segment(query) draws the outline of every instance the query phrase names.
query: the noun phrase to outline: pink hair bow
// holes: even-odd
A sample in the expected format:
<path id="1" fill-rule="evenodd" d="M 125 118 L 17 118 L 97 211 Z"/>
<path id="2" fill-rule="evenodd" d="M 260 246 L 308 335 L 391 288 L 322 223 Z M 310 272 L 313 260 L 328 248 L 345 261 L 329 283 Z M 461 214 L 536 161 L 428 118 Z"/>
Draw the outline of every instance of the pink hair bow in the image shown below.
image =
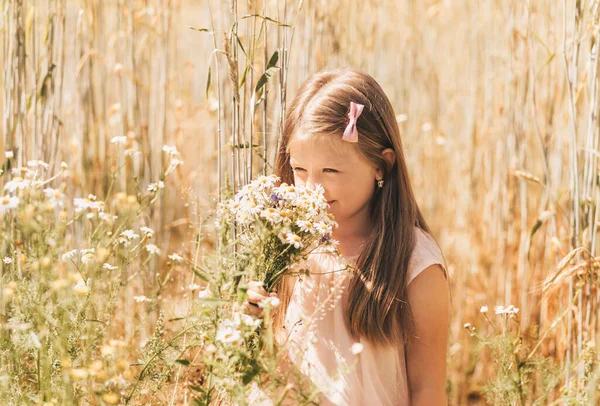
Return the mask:
<path id="1" fill-rule="evenodd" d="M 356 126 L 358 117 L 360 116 L 364 108 L 364 105 L 351 102 L 350 105 L 350 109 L 349 116 L 350 120 L 345 130 L 343 135 L 342 140 L 353 143 L 358 143 L 358 132 Z"/>

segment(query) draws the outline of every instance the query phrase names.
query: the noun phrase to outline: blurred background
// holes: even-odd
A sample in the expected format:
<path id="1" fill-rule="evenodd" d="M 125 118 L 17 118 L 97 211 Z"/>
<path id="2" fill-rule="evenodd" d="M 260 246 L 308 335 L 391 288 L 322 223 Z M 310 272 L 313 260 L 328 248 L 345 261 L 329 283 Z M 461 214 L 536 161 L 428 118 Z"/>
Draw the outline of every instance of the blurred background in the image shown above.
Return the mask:
<path id="1" fill-rule="evenodd" d="M 178 167 L 150 215 L 159 243 L 174 248 L 185 246 L 194 234 L 190 227 L 209 217 L 221 190 L 237 189 L 258 174 L 270 172 L 286 106 L 303 80 L 325 68 L 356 67 L 374 76 L 394 104 L 416 196 L 453 273 L 451 329 L 448 358 L 448 387 L 450 404 L 497 404 L 483 393 L 501 393 L 502 384 L 524 388 L 513 404 L 548 404 L 557 399 L 574 404 L 594 404 L 598 378 L 598 275 L 597 248 L 599 188 L 598 65 L 599 1 L 435 0 L 411 1 L 381 0 L 353 1 L 297 0 L 231 1 L 144 0 L 2 0 L 0 26 L 1 105 L 0 151 L 12 151 L 17 167 L 32 159 L 48 162 L 53 169 L 68 161 L 73 182 L 67 186 L 69 194 L 106 194 L 114 168 L 123 164 L 144 185 L 154 181 L 166 163 L 161 146 L 177 146 L 185 165 Z M 134 158 L 124 163 L 110 151 L 111 138 L 127 136 L 126 146 Z M 206 250 L 213 248 L 212 221 L 207 221 L 201 239 Z M 120 176 L 114 190 L 134 193 L 137 185 Z M 496 313 L 496 306 L 519 308 L 514 318 Z"/>

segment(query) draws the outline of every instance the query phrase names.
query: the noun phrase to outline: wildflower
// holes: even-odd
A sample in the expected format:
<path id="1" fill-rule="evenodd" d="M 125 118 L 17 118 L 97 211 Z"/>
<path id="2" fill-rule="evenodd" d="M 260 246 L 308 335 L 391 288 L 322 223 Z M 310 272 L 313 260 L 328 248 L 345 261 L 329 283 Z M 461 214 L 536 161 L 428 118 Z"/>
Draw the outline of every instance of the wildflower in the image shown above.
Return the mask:
<path id="1" fill-rule="evenodd" d="M 220 342 L 228 344 L 239 345 L 242 341 L 241 333 L 236 327 L 232 320 L 224 320 L 219 325 L 215 339 Z"/>
<path id="2" fill-rule="evenodd" d="M 95 255 L 92 248 L 92 250 L 89 250 L 83 254 L 81 258 L 81 262 L 85 264 L 88 264 L 94 261 L 96 257 L 95 256 Z"/>
<path id="3" fill-rule="evenodd" d="M 141 229 L 140 230 L 146 237 L 151 238 L 154 234 L 154 230 L 148 227 L 143 226 L 139 228 Z"/>
<path id="4" fill-rule="evenodd" d="M 7 265 L 12 263 L 13 261 L 13 259 L 9 257 L 4 257 L 3 260 L 4 264 L 8 264 Z"/>
<path id="5" fill-rule="evenodd" d="M 217 352 L 217 348 L 214 344 L 210 343 L 205 349 L 205 352 L 210 355 L 215 353 Z"/>
<path id="6" fill-rule="evenodd" d="M 488 312 L 488 306 L 486 305 L 482 306 L 481 305 L 480 312 L 485 314 L 486 313 Z"/>
<path id="7" fill-rule="evenodd" d="M 95 201 L 95 196 L 89 194 L 88 198 L 75 198 L 73 202 L 76 213 L 79 213 L 88 209 L 100 211 L 104 209 L 104 202 Z M 94 199 L 90 199 L 91 196 Z"/>
<path id="8" fill-rule="evenodd" d="M 173 261 L 176 262 L 181 262 L 183 259 L 183 257 L 176 253 L 174 253 L 170 255 L 169 254 L 168 258 Z"/>
<path id="9" fill-rule="evenodd" d="M 119 268 L 116 266 L 114 266 L 108 263 L 104 263 L 103 265 L 103 269 L 111 270 L 115 270 Z"/>
<path id="10" fill-rule="evenodd" d="M 65 262 L 73 259 L 76 254 L 77 256 L 78 250 L 76 249 L 74 250 L 72 250 L 62 255 L 61 259 Z"/>
<path id="11" fill-rule="evenodd" d="M 159 189 L 163 189 L 165 186 L 164 182 L 163 181 L 159 181 L 159 182 L 149 184 L 147 188 L 148 191 L 151 192 L 156 193 Z"/>
<path id="12" fill-rule="evenodd" d="M 19 202 L 19 198 L 15 196 L 11 197 L 9 196 L 5 196 L 0 198 L 0 214 L 1 214 L 7 211 L 15 208 L 18 207 Z"/>
<path id="13" fill-rule="evenodd" d="M 204 299 L 209 297 L 212 296 L 212 293 L 209 288 L 205 288 L 207 289 L 200 290 L 198 296 L 200 299 Z"/>
<path id="14" fill-rule="evenodd" d="M 163 145 L 162 151 L 163 151 L 168 154 L 167 155 L 173 156 L 177 156 L 180 154 L 175 146 L 169 146 L 165 145 L 164 147 Z"/>
<path id="15" fill-rule="evenodd" d="M 62 207 L 64 203 L 63 204 L 64 195 L 61 191 L 51 188 L 44 188 L 44 193 L 46 197 L 50 203 L 52 207 L 58 207 L 56 206 Z"/>
<path id="16" fill-rule="evenodd" d="M 297 222 L 296 220 L 296 224 L 300 229 L 301 231 L 311 233 L 313 232 L 313 226 L 311 222 L 310 221 L 302 220 L 298 220 Z"/>
<path id="17" fill-rule="evenodd" d="M 116 137 L 112 137 L 110 142 L 113 144 L 122 145 L 126 144 L 127 138 L 126 136 L 114 136 Z"/>
<path id="18" fill-rule="evenodd" d="M 134 157 L 138 155 L 141 155 L 141 152 L 138 150 L 131 148 L 124 150 L 124 155 L 130 157 Z"/>
<path id="19" fill-rule="evenodd" d="M 288 230 L 283 230 L 278 236 L 282 242 L 293 245 L 296 249 L 303 247 L 302 240 L 299 236 L 292 232 Z"/>
<path id="20" fill-rule="evenodd" d="M 282 220 L 282 218 L 280 212 L 276 209 L 272 208 L 268 208 L 266 209 L 261 211 L 259 216 L 274 224 L 279 224 Z"/>
<path id="21" fill-rule="evenodd" d="M 32 168 L 36 168 L 40 167 L 46 170 L 48 170 L 50 166 L 49 165 L 49 164 L 43 161 L 39 160 L 31 160 L 27 162 L 27 166 Z"/>
<path id="22" fill-rule="evenodd" d="M 351 350 L 353 355 L 357 355 L 361 353 L 363 351 L 364 347 L 365 346 L 361 343 L 357 343 L 359 342 L 352 344 Z"/>
<path id="23" fill-rule="evenodd" d="M 158 255 L 160 254 L 160 249 L 154 244 L 147 244 L 146 246 L 146 250 L 151 254 Z"/>
<path id="24" fill-rule="evenodd" d="M 128 239 L 129 240 L 138 239 L 141 237 L 132 230 L 128 229 L 128 230 L 123 231 L 120 235 Z"/>
<path id="25" fill-rule="evenodd" d="M 520 309 L 513 306 L 514 305 L 510 305 L 506 307 L 500 306 L 496 306 L 495 309 L 495 314 L 499 315 L 500 314 L 507 314 L 512 317 L 513 316 L 517 314 L 519 310 Z"/>
<path id="26" fill-rule="evenodd" d="M 14 158 L 14 154 L 13 151 L 6 151 L 5 153 L 5 157 L 6 159 L 10 159 Z"/>
<path id="27" fill-rule="evenodd" d="M 84 281 L 79 281 L 78 283 L 73 286 L 73 289 L 78 296 L 84 296 L 88 294 L 90 290 L 89 285 L 88 287 Z"/>
<path id="28" fill-rule="evenodd" d="M 152 302 L 152 299 L 150 299 L 143 295 L 139 295 L 141 296 L 134 296 L 133 298 L 137 303 L 148 302 Z"/>
<path id="29" fill-rule="evenodd" d="M 190 284 L 189 286 L 188 284 L 188 289 L 192 291 L 199 289 L 201 287 L 197 284 Z"/>
<path id="30" fill-rule="evenodd" d="M 15 177 L 14 179 L 6 183 L 4 187 L 4 191 L 8 191 L 9 193 L 13 193 L 17 190 L 20 189 L 24 189 L 30 186 L 31 182 L 29 180 L 25 179 L 25 180 L 19 177 Z"/>
<path id="31" fill-rule="evenodd" d="M 67 163 L 63 161 L 62 163 L 61 161 L 61 169 L 64 171 L 68 169 L 68 165 Z"/>
<path id="32" fill-rule="evenodd" d="M 471 328 L 471 324 L 469 323 L 465 323 L 463 327 L 467 329 L 470 329 Z"/>
<path id="33" fill-rule="evenodd" d="M 103 212 L 100 212 L 98 216 L 99 216 L 100 219 L 110 224 L 111 223 L 118 218 L 118 216 Z"/>

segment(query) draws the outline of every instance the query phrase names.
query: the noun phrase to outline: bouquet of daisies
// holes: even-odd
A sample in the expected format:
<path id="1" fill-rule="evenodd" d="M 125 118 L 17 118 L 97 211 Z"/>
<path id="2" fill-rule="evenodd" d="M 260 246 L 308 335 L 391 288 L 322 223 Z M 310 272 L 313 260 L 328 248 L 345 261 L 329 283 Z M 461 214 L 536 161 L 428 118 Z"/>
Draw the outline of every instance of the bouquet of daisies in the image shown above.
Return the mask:
<path id="1" fill-rule="evenodd" d="M 222 230 L 233 230 L 235 235 L 236 257 L 238 273 L 236 280 L 244 274 L 251 280 L 263 280 L 265 290 L 270 293 L 284 275 L 292 273 L 293 265 L 304 259 L 317 248 L 334 249 L 335 241 L 331 239 L 333 228 L 337 226 L 332 215 L 327 212 L 328 207 L 322 186 L 317 185 L 313 190 L 284 183 L 277 185 L 279 178 L 275 176 L 261 176 L 245 186 L 231 199 L 221 204 L 218 209 L 218 227 Z"/>

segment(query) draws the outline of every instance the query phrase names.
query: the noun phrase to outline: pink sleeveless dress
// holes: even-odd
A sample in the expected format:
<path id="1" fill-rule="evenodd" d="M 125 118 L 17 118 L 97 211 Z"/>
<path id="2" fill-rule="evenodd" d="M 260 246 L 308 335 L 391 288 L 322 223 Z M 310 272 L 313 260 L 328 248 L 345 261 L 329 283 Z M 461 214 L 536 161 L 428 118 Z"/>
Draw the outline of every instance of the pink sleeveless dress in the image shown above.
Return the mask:
<path id="1" fill-rule="evenodd" d="M 376 347 L 366 341 L 356 342 L 351 336 L 344 322 L 341 303 L 342 296 L 347 289 L 351 275 L 346 264 L 328 253 L 320 253 L 312 256 L 306 264 L 310 270 L 310 276 L 296 281 L 285 319 L 285 328 L 288 335 L 285 347 L 293 364 L 318 387 L 322 393 L 321 405 L 410 405 L 404 350 L 402 346 L 387 348 Z M 416 243 L 409 265 L 407 284 L 430 265 L 440 264 L 447 276 L 447 271 L 439 248 L 433 239 L 419 228 L 415 227 Z M 353 263 L 358 257 L 347 257 L 348 262 Z M 267 404 L 261 402 L 249 404 Z"/>

